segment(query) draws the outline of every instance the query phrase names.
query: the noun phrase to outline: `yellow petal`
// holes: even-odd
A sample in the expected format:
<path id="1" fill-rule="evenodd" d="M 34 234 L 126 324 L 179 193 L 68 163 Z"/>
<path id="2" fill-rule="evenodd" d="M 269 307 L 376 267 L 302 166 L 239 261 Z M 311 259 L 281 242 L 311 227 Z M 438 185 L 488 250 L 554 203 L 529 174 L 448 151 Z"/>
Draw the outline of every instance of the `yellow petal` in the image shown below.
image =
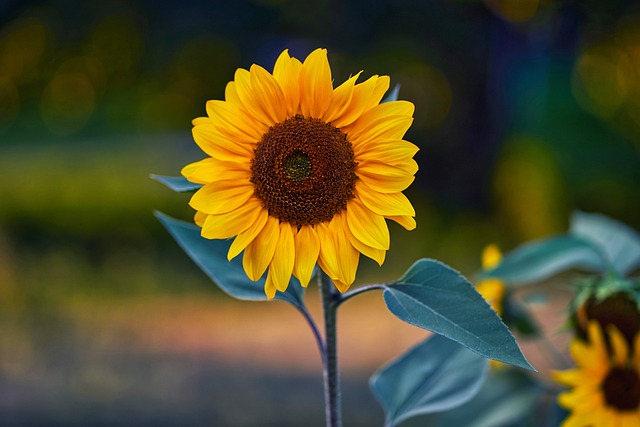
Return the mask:
<path id="1" fill-rule="evenodd" d="M 588 366 L 594 366 L 598 362 L 593 360 L 593 355 L 588 346 L 584 343 L 574 338 L 570 345 L 570 353 L 573 359 L 577 365 L 583 367 Z"/>
<path id="2" fill-rule="evenodd" d="M 208 117 L 199 117 L 192 120 L 192 124 L 193 126 L 208 125 L 213 125 L 213 124 L 212 120 Z"/>
<path id="3" fill-rule="evenodd" d="M 246 162 L 253 154 L 253 145 L 231 139 L 221 133 L 212 125 L 196 125 L 192 130 L 193 137 L 198 146 L 207 154 L 212 157 L 225 161 Z"/>
<path id="4" fill-rule="evenodd" d="M 310 280 L 320 252 L 320 240 L 317 233 L 313 227 L 309 226 L 302 226 L 295 236 L 295 248 L 296 258 L 293 273 L 305 288 Z"/>
<path id="5" fill-rule="evenodd" d="M 342 293 L 347 292 L 351 285 L 351 283 L 346 283 L 338 279 L 332 279 L 332 281 L 335 287 Z"/>
<path id="6" fill-rule="evenodd" d="M 388 228 L 384 217 L 371 211 L 367 208 L 357 199 L 351 199 L 347 205 L 346 216 L 348 225 L 354 236 L 363 243 L 374 248 L 379 249 L 388 250 L 390 245 L 390 237 Z"/>
<path id="7" fill-rule="evenodd" d="M 346 233 L 347 223 L 346 213 L 344 211 L 334 216 L 329 225 L 329 230 L 332 232 L 335 243 L 338 256 L 338 269 L 339 273 L 338 280 L 341 286 L 335 285 L 341 292 L 345 292 L 355 280 L 357 269 L 359 262 L 359 257 L 360 253 L 349 241 Z"/>
<path id="8" fill-rule="evenodd" d="M 402 192 L 392 193 L 380 193 L 368 188 L 363 182 L 359 181 L 356 184 L 356 189 L 357 197 L 362 201 L 365 206 L 375 213 L 385 216 L 415 216 L 415 210 L 406 196 Z"/>
<path id="9" fill-rule="evenodd" d="M 601 398 L 602 394 L 598 392 L 598 389 L 593 390 L 584 388 L 575 388 L 570 391 L 565 392 L 560 394 L 558 398 L 558 403 L 562 406 L 569 409 L 573 408 L 575 412 L 579 412 L 579 408 L 594 406 L 598 406 L 600 403 L 599 399 Z"/>
<path id="10" fill-rule="evenodd" d="M 316 49 L 308 55 L 302 65 L 300 76 L 300 88 L 301 92 L 300 107 L 303 115 L 308 117 L 319 118 L 323 117 L 330 103 L 333 93 L 331 70 L 328 62 L 326 49 Z"/>
<path id="11" fill-rule="evenodd" d="M 196 212 L 194 216 L 194 223 L 199 226 L 202 227 L 208 215 L 202 212 Z"/>
<path id="12" fill-rule="evenodd" d="M 592 416 L 588 421 L 584 414 L 570 414 L 565 419 L 561 425 L 561 427 L 588 427 L 593 420 Z"/>
<path id="13" fill-rule="evenodd" d="M 181 174 L 186 177 L 189 181 L 196 183 L 205 184 L 220 180 L 247 180 L 251 178 L 251 173 L 249 163 L 242 163 L 226 161 L 222 161 L 212 157 L 187 165 L 182 169 Z"/>
<path id="14" fill-rule="evenodd" d="M 364 149 L 358 151 L 358 160 L 362 162 L 369 161 L 375 161 L 393 164 L 403 163 L 412 158 L 419 151 L 419 147 L 410 142 L 403 140 L 388 140 L 386 141 L 376 142 L 372 144 L 368 144 Z"/>
<path id="15" fill-rule="evenodd" d="M 354 153 L 357 157 L 371 145 L 382 141 L 393 140 L 401 140 L 413 122 L 413 118 L 409 116 L 389 116 L 371 124 L 365 131 L 357 135 L 347 134 L 349 140 L 352 144 L 354 149 Z"/>
<path id="16" fill-rule="evenodd" d="M 245 110 L 240 106 L 224 101 L 212 100 L 207 102 L 206 106 L 207 112 L 213 124 L 221 133 L 230 137 L 236 139 L 246 142 L 257 142 L 261 139 L 263 134 L 268 130 L 268 126 L 259 122 L 247 114 Z M 241 92 L 240 87 L 236 85 L 239 97 Z"/>
<path id="17" fill-rule="evenodd" d="M 241 102 L 244 109 L 255 120 L 268 127 L 276 123 L 270 118 L 270 114 L 263 107 L 252 84 L 252 72 L 241 68 L 238 68 L 234 76 L 234 80 L 238 97 Z"/>
<path id="18" fill-rule="evenodd" d="M 607 329 L 609 336 L 613 349 L 614 360 L 617 365 L 621 367 L 626 365 L 628 358 L 629 353 L 627 345 L 626 340 L 619 330 L 613 325 L 609 325 Z"/>
<path id="19" fill-rule="evenodd" d="M 384 262 L 386 255 L 386 250 L 381 249 L 373 248 L 363 243 L 354 236 L 349 227 L 345 227 L 346 236 L 353 247 L 358 251 L 364 255 L 374 260 L 381 266 Z"/>
<path id="20" fill-rule="evenodd" d="M 409 159 L 401 163 L 395 164 L 386 163 L 375 161 L 364 161 L 359 163 L 356 169 L 356 173 L 361 174 L 359 173 L 398 177 L 411 175 L 415 175 L 418 170 L 417 162 L 413 159 Z"/>
<path id="21" fill-rule="evenodd" d="M 265 293 L 268 299 L 272 299 L 275 297 L 276 291 L 277 290 L 273 282 L 272 277 L 268 275 L 266 280 L 265 283 L 265 288 L 264 286 Z"/>
<path id="22" fill-rule="evenodd" d="M 227 213 L 214 215 L 208 215 L 202 227 L 201 236 L 209 239 L 226 239 L 235 236 L 244 231 L 257 219 L 262 208 L 258 199 L 254 197 L 237 209 Z"/>
<path id="23" fill-rule="evenodd" d="M 603 334 L 601 326 L 595 321 L 590 321 L 588 325 L 588 334 L 590 343 L 591 351 L 596 358 L 597 361 L 593 361 L 598 365 L 605 366 L 607 365 L 608 357 L 606 346 L 604 342 Z"/>
<path id="24" fill-rule="evenodd" d="M 361 73 L 361 72 L 350 78 L 335 89 L 334 89 L 331 101 L 326 113 L 322 119 L 327 123 L 329 123 L 341 117 L 350 105 L 353 94 L 355 83 Z"/>
<path id="25" fill-rule="evenodd" d="M 584 377 L 584 375 L 581 370 L 577 369 L 571 369 L 573 370 L 557 371 L 552 371 L 552 378 L 557 382 L 561 384 L 569 386 L 573 386 L 577 385 L 581 383 Z"/>
<path id="26" fill-rule="evenodd" d="M 619 427 L 636 427 L 640 426 L 640 412 L 634 411 L 635 412 L 623 413 L 619 414 Z"/>
<path id="27" fill-rule="evenodd" d="M 374 75 L 369 79 L 362 83 L 358 84 L 354 87 L 352 98 L 349 106 L 341 116 L 334 121 L 333 125 L 339 128 L 345 127 L 351 124 L 359 118 L 363 113 L 379 103 L 389 86 L 389 79 L 387 75 L 381 77 Z"/>
<path id="28" fill-rule="evenodd" d="M 270 120 L 270 125 L 284 121 L 287 117 L 287 109 L 284 94 L 278 83 L 270 73 L 263 68 L 255 64 L 250 67 L 251 79 L 251 85 L 253 89 L 254 97 L 255 101 L 261 109 Z"/>
<path id="29" fill-rule="evenodd" d="M 227 84 L 225 88 L 225 101 L 234 104 L 238 106 L 242 106 L 242 103 L 238 95 L 236 88 L 236 82 L 232 81 L 228 83 Z"/>
<path id="30" fill-rule="evenodd" d="M 398 116 L 405 116 L 409 118 L 413 115 L 415 108 L 412 102 L 401 100 L 403 101 L 394 101 L 376 105 L 359 118 L 351 125 L 343 130 L 349 134 L 350 138 L 356 138 L 364 132 L 370 131 L 371 128 L 386 121 L 391 117 Z"/>
<path id="31" fill-rule="evenodd" d="M 254 240 L 264 227 L 268 218 L 268 212 L 266 209 L 262 208 L 259 213 L 257 219 L 245 230 L 237 235 L 230 247 L 227 256 L 229 261 L 238 255 Z"/>
<path id="32" fill-rule="evenodd" d="M 410 231 L 416 228 L 416 223 L 415 219 L 411 216 L 386 216 L 386 218 L 394 221 L 403 227 L 407 230 Z"/>
<path id="33" fill-rule="evenodd" d="M 287 223 L 279 223 L 279 236 L 278 243 L 271 262 L 268 274 L 271 278 L 276 289 L 282 292 L 287 289 L 292 274 L 295 261 L 295 243 L 291 225 Z"/>
<path id="34" fill-rule="evenodd" d="M 482 253 L 482 269 L 486 270 L 490 269 L 496 266 L 500 263 L 502 258 L 500 250 L 497 245 L 493 244 L 488 244 L 484 249 Z"/>
<path id="35" fill-rule="evenodd" d="M 302 63 L 295 58 L 289 58 L 288 50 L 284 50 L 276 61 L 273 72 L 274 77 L 282 89 L 285 99 L 287 115 L 289 118 L 298 112 L 300 96 L 300 88 L 299 81 L 300 71 L 302 67 Z"/>
<path id="36" fill-rule="evenodd" d="M 332 235 L 326 223 L 318 223 L 315 227 L 320 243 L 320 249 L 318 263 L 324 272 L 333 280 L 337 280 L 339 276 L 338 257 L 334 240 Z"/>
<path id="37" fill-rule="evenodd" d="M 216 181 L 206 184 L 195 193 L 188 204 L 196 210 L 209 214 L 220 214 L 230 212 L 238 208 L 250 199 L 253 194 L 253 184 L 248 180 L 223 180 Z"/>
<path id="38" fill-rule="evenodd" d="M 401 174 L 390 176 L 370 171 L 372 169 L 363 169 L 357 168 L 357 172 L 358 176 L 366 186 L 380 193 L 396 193 L 404 191 L 416 178 L 410 174 Z"/>
<path id="39" fill-rule="evenodd" d="M 267 222 L 259 234 L 245 249 L 243 260 L 243 266 L 247 275 L 251 280 L 256 281 L 260 279 L 264 272 L 271 262 L 277 246 L 280 233 L 279 226 L 279 220 L 273 217 L 269 216 Z"/>
<path id="40" fill-rule="evenodd" d="M 375 84 L 369 103 L 365 109 L 365 112 L 372 108 L 380 103 L 384 95 L 388 91 L 390 84 L 390 76 L 383 75 L 376 80 Z"/>

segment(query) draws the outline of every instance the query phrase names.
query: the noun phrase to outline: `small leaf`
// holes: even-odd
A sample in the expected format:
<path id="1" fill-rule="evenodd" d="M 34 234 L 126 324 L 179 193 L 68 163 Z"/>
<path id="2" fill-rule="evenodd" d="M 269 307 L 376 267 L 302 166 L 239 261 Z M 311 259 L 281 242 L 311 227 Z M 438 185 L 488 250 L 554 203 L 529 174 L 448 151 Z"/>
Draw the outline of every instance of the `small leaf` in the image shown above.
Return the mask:
<path id="1" fill-rule="evenodd" d="M 563 235 L 555 237 L 536 241 L 522 245 L 505 256 L 495 268 L 485 271 L 481 274 L 481 278 L 496 277 L 501 279 L 512 285 L 525 284 L 545 279 L 553 275 L 571 268 L 581 268 L 593 272 L 600 272 L 606 269 L 605 261 L 595 247 L 589 242 L 579 237 L 570 235 Z"/>
<path id="2" fill-rule="evenodd" d="M 440 335 L 434 335 L 414 347 L 397 359 L 374 374 L 369 382 L 372 391 L 384 409 L 386 416 L 386 425 L 391 426 L 416 415 L 440 412 L 459 406 L 471 399 L 480 388 L 486 376 L 488 364 L 486 359 L 468 350 L 462 346 Z"/>
<path id="3" fill-rule="evenodd" d="M 496 427 L 511 426 L 528 417 L 534 412 L 534 406 L 541 393 L 541 389 L 529 376 L 511 369 L 507 369 L 490 374 L 483 386 L 471 401 L 453 410 L 440 415 L 436 424 L 439 427 L 461 426 L 470 427 Z M 536 423 L 527 425 L 541 425 Z"/>
<path id="4" fill-rule="evenodd" d="M 224 292 L 238 299 L 259 301 L 267 300 L 264 290 L 265 277 L 256 282 L 251 281 L 245 274 L 242 264 L 241 257 L 236 257 L 231 261 L 227 261 L 227 253 L 231 243 L 231 240 L 211 240 L 201 237 L 200 228 L 193 224 L 172 218 L 160 212 L 155 212 L 155 215 L 181 247 L 209 278 L 215 282 Z M 285 292 L 277 292 L 275 298 L 291 303 L 299 309 L 306 311 L 303 298 L 303 289 L 297 280 L 293 276 Z"/>
<path id="5" fill-rule="evenodd" d="M 600 214 L 591 214 L 577 211 L 573 214 L 571 220 L 570 233 L 589 241 L 600 247 L 617 273 L 624 276 L 640 266 L 640 236 L 636 231 L 622 223 Z"/>
<path id="6" fill-rule="evenodd" d="M 498 316 L 476 290 L 461 274 L 438 261 L 424 259 L 418 261 L 397 281 L 386 287 L 383 295 L 389 310 L 403 321 L 445 336 L 465 346 L 483 356 L 528 369 L 535 370 L 526 360 L 509 330 Z"/>
<path id="7" fill-rule="evenodd" d="M 177 192 L 192 192 L 198 190 L 203 186 L 200 184 L 196 184 L 189 181 L 185 177 L 180 177 L 166 176 L 151 174 L 150 178 L 162 183 L 171 189 Z"/>
<path id="8" fill-rule="evenodd" d="M 398 97 L 400 88 L 400 84 L 399 83 L 394 86 L 394 87 L 392 91 L 383 99 L 381 103 L 384 103 L 398 100 Z"/>

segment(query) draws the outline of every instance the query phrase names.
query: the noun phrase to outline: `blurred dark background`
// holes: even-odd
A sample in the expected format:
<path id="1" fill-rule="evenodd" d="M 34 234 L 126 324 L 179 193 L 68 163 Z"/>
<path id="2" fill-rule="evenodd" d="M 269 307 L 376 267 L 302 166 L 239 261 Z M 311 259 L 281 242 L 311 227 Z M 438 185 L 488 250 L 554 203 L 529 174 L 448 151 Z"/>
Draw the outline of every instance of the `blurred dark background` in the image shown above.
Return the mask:
<path id="1" fill-rule="evenodd" d="M 191 119 L 205 114 L 205 101 L 220 98 L 235 69 L 257 63 L 270 70 L 283 48 L 301 59 L 317 47 L 327 47 L 336 84 L 356 72 L 391 75 L 392 84 L 401 83 L 400 97 L 416 103 L 415 121 L 406 138 L 420 146 L 417 180 L 407 192 L 417 209 L 418 229 L 409 233 L 392 223 L 392 248 L 382 269 L 362 260 L 357 283 L 394 279 L 418 257 L 437 258 L 471 276 L 479 268 L 481 248 L 492 241 L 507 250 L 527 240 L 564 231 L 572 209 L 600 212 L 640 229 L 640 8 L 637 2 L 525 0 L 366 0 L 155 1 L 0 1 L 0 425 L 217 425 L 226 426 L 323 424 L 320 362 L 311 337 L 298 314 L 283 304 L 239 303 L 220 293 L 192 264 L 151 215 L 154 208 L 189 220 L 188 195 L 174 193 L 148 178 L 149 172 L 176 176 L 183 165 L 203 157 L 190 137 Z M 378 294 L 345 309 L 341 329 L 346 426 L 382 425 L 382 413 L 366 390 L 366 378 L 378 365 L 419 339 L 423 334 L 387 316 Z M 312 307 L 317 293 L 310 289 Z"/>

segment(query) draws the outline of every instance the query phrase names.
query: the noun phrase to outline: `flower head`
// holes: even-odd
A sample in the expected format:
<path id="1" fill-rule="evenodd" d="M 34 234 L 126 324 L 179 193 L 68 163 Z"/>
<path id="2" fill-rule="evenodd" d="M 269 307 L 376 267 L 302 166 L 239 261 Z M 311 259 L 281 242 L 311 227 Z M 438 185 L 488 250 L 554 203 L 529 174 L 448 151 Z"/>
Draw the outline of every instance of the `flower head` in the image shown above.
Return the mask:
<path id="1" fill-rule="evenodd" d="M 588 323 L 588 343 L 576 338 L 571 345 L 571 354 L 577 365 L 576 369 L 557 372 L 553 376 L 559 382 L 572 388 L 568 391 L 560 394 L 558 400 L 559 404 L 569 410 L 570 414 L 564 422 L 563 427 L 620 427 L 640 425 L 640 333 L 635 336 L 633 347 L 630 349 L 625 338 L 618 329 L 610 325 L 607 329 L 607 335 L 612 347 L 612 353 L 608 353 L 601 325 L 594 321 Z"/>
<path id="2" fill-rule="evenodd" d="M 634 338 L 640 331 L 640 312 L 637 304 L 632 294 L 625 292 L 617 292 L 607 296 L 603 299 L 597 299 L 595 292 L 591 295 L 581 304 L 577 308 L 572 316 L 572 320 L 575 327 L 575 331 L 577 336 L 584 340 L 588 340 L 587 331 L 587 327 L 590 321 L 596 321 L 604 328 L 613 325 L 620 331 L 627 341 L 628 346 L 632 346 Z M 607 336 L 605 336 L 605 343 L 610 350 L 611 344 Z"/>
<path id="3" fill-rule="evenodd" d="M 202 236 L 211 239 L 235 238 L 227 256 L 231 259 L 243 252 L 243 268 L 251 280 L 258 280 L 268 268 L 265 292 L 269 298 L 286 289 L 292 274 L 306 287 L 317 262 L 343 293 L 354 282 L 360 253 L 382 264 L 390 244 L 389 233 L 385 219 L 392 219 L 411 231 L 415 226 L 415 210 L 402 192 L 412 183 L 418 167 L 413 157 L 419 148 L 403 139 L 413 119 L 414 105 L 406 101 L 380 102 L 389 85 L 389 77 L 376 75 L 356 85 L 360 72 L 334 89 L 326 49 L 316 49 L 302 63 L 284 51 L 277 60 L 272 73 L 257 65 L 236 71 L 234 81 L 227 84 L 224 101 L 208 101 L 207 117 L 195 118 L 193 132 L 194 140 L 209 157 L 185 167 L 181 172 L 189 181 L 205 185 L 193 195 L 190 204 L 196 211 L 195 222 L 202 227 Z"/>

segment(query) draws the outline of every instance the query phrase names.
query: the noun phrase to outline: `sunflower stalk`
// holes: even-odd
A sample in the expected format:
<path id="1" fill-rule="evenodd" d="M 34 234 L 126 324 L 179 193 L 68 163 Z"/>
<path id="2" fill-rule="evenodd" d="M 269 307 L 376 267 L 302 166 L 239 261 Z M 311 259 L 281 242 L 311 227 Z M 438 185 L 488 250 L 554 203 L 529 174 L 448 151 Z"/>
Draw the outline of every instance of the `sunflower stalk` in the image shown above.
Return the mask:
<path id="1" fill-rule="evenodd" d="M 337 355 L 337 309 L 342 298 L 340 293 L 336 289 L 331 280 L 321 269 L 318 278 L 322 299 L 324 321 L 325 327 L 325 341 L 323 358 L 323 372 L 325 399 L 326 427 L 342 427 L 341 397 L 340 392 L 340 382 Z"/>

